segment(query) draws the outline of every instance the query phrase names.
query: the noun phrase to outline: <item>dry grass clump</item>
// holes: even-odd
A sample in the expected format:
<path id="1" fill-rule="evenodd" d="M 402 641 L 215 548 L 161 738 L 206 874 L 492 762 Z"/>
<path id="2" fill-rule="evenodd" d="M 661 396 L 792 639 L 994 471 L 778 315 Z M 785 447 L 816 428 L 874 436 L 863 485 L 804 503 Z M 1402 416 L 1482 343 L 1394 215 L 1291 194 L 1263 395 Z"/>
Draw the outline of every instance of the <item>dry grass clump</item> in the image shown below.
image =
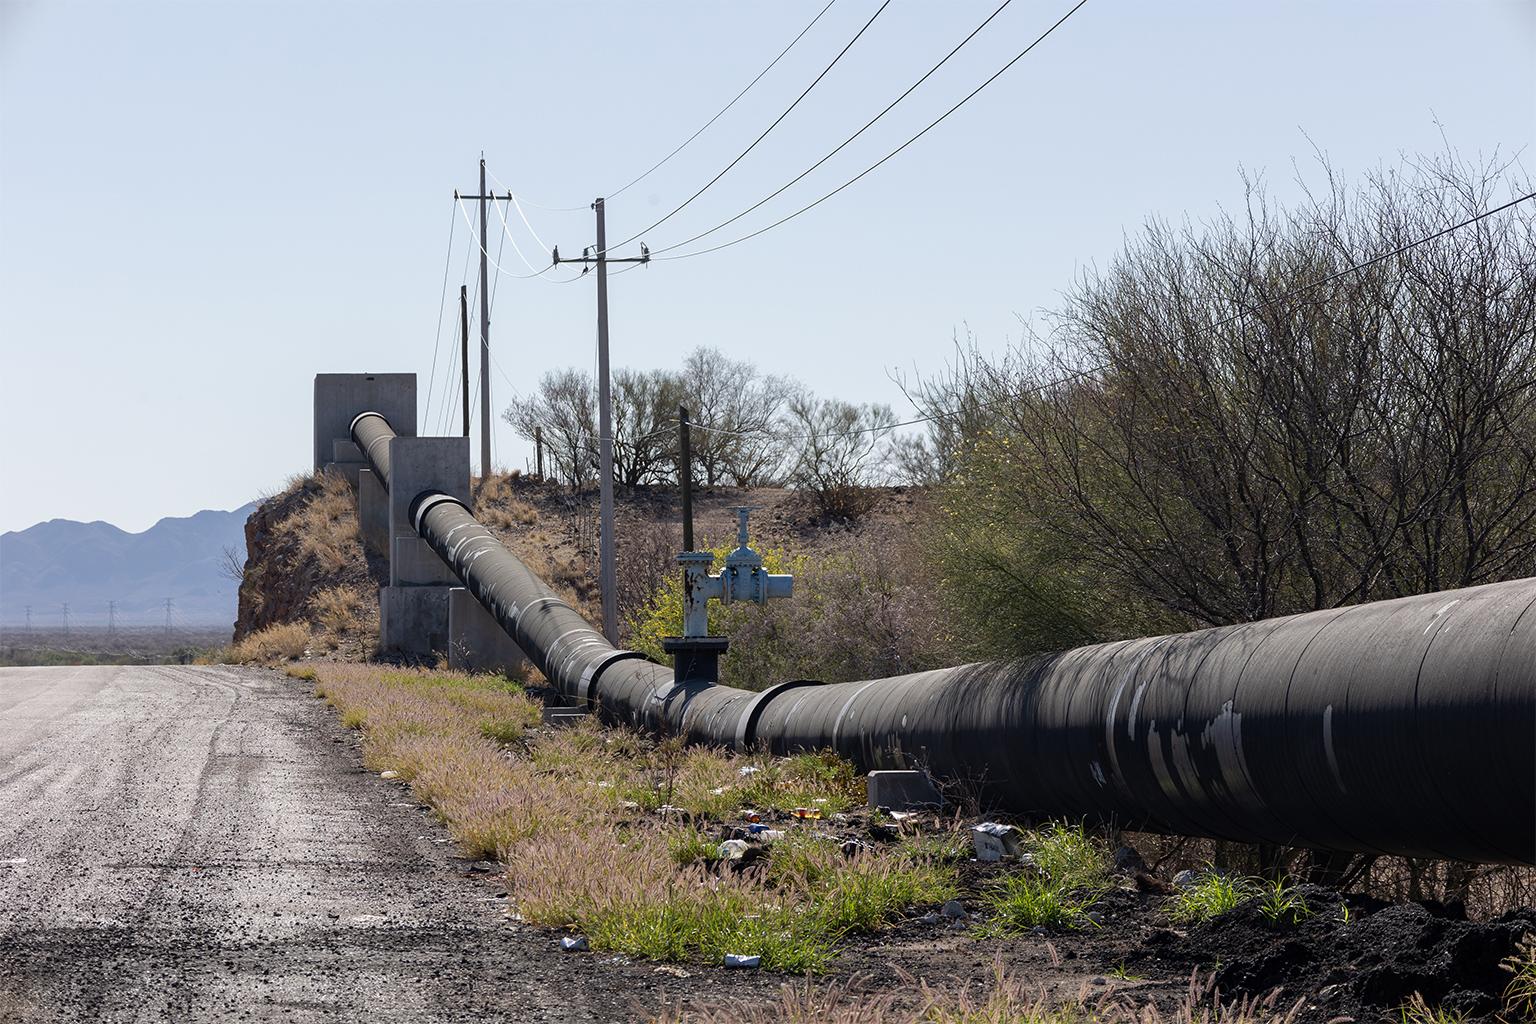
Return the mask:
<path id="1" fill-rule="evenodd" d="M 902 975 L 904 984 L 878 993 L 866 992 L 860 978 L 834 985 L 783 984 L 776 999 L 711 999 L 706 1003 L 670 1006 L 653 1019 L 654 1024 L 1294 1024 L 1303 1009 L 1304 999 L 1288 1006 L 1279 1002 L 1279 989 L 1262 999 L 1249 998 L 1223 1001 L 1211 978 L 1193 974 L 1182 1003 L 1169 1012 L 1125 994 L 1094 995 L 1086 988 L 1067 1000 L 1054 999 L 1009 971 L 999 959 L 987 985 L 943 986 Z"/>
<path id="2" fill-rule="evenodd" d="M 228 648 L 229 659 L 238 663 L 267 663 L 280 660 L 292 660 L 304 656 L 310 643 L 311 636 L 308 626 L 300 622 L 274 625 L 254 633 Z"/>
<path id="3" fill-rule="evenodd" d="M 537 509 L 516 497 L 512 483 L 515 477 L 507 474 L 494 474 L 477 482 L 474 506 L 476 516 L 482 524 L 493 530 L 527 529 L 539 522 L 539 514 Z"/>
<path id="4" fill-rule="evenodd" d="M 941 903 L 956 894 L 956 871 L 942 859 L 903 845 L 845 855 L 837 842 L 815 838 L 809 824 L 770 847 L 767 869 L 738 870 L 716 860 L 718 841 L 708 821 L 738 820 L 744 808 L 818 807 L 829 815 L 853 802 L 857 784 L 850 766 L 830 755 L 742 758 L 587 723 L 574 728 L 528 732 L 539 721 L 539 707 L 506 680 L 355 665 L 320 665 L 316 692 L 336 706 L 345 724 L 364 730 L 364 763 L 375 771 L 396 771 L 439 816 L 470 855 L 503 860 L 516 910 L 527 922 L 584 932 L 593 947 L 650 959 L 719 961 L 726 953 L 759 954 L 768 968 L 810 972 L 825 967 L 846 935 L 882 928 L 914 907 Z"/>
<path id="5" fill-rule="evenodd" d="M 313 617 L 318 624 L 333 636 L 355 632 L 363 624 L 368 603 L 363 595 L 353 588 L 345 586 L 335 586 L 317 592 L 310 601 Z"/>

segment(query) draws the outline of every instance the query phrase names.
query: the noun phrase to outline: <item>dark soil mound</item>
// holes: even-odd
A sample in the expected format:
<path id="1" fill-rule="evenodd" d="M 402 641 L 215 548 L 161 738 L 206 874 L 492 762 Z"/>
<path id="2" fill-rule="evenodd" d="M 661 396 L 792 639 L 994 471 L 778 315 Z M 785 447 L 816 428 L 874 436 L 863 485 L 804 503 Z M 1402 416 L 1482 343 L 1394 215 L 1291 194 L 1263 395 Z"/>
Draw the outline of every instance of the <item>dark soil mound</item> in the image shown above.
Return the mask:
<path id="1" fill-rule="evenodd" d="M 1292 994 L 1312 993 L 1307 1016 L 1327 1017 L 1360 1009 L 1388 1010 L 1401 1005 L 1419 992 L 1429 1003 L 1467 1014 L 1472 1019 L 1492 1019 L 1508 976 L 1499 966 L 1525 932 L 1536 933 L 1536 909 L 1521 909 L 1490 922 L 1474 922 L 1438 914 L 1422 904 L 1363 905 L 1351 898 L 1347 922 L 1344 915 L 1345 900 L 1331 890 L 1308 886 L 1301 891 L 1314 914 L 1297 925 L 1275 925 L 1264 918 L 1256 901 L 1191 930 L 1183 942 L 1160 946 L 1161 960 L 1175 954 L 1195 964 L 1216 965 L 1216 983 L 1224 993 L 1261 995 L 1277 988 Z"/>

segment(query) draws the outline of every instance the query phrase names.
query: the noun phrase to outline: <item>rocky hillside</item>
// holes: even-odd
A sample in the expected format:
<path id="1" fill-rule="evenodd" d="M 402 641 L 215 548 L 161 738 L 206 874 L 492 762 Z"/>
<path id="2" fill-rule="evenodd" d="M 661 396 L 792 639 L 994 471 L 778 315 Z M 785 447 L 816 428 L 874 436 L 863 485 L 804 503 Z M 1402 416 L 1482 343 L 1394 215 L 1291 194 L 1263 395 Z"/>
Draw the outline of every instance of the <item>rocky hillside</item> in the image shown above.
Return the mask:
<path id="1" fill-rule="evenodd" d="M 318 638 L 317 650 L 331 651 L 344 658 L 364 658 L 374 653 L 378 634 L 377 588 L 387 581 L 387 564 L 366 554 L 359 539 L 355 500 L 351 486 L 340 475 L 326 474 L 298 478 L 256 507 L 245 524 L 246 557 L 241 583 L 233 641 L 237 643 L 273 626 L 302 623 Z"/>
<path id="2" fill-rule="evenodd" d="M 240 592 L 235 641 L 275 625 L 304 622 L 319 639 L 314 652 L 329 651 L 331 657 L 364 658 L 373 654 L 377 641 L 377 588 L 388 580 L 385 561 L 366 555 L 358 539 L 355 500 L 350 486 L 336 475 L 299 478 L 255 509 L 246 525 L 247 560 Z M 735 538 L 735 505 L 752 505 L 752 544 L 814 557 L 838 551 L 900 564 L 923 505 L 921 492 L 898 488 L 877 491 L 871 509 L 854 523 L 823 521 L 799 493 L 780 489 L 714 488 L 695 493 L 695 543 L 702 547 L 723 545 Z M 601 617 L 597 573 L 597 495 L 517 476 L 499 475 L 476 487 L 475 510 L 481 521 L 561 595 L 595 622 Z M 618 576 L 621 619 L 625 620 L 649 599 L 662 579 L 676 568 L 674 559 L 681 546 L 680 498 L 675 488 L 642 488 L 617 495 Z"/>

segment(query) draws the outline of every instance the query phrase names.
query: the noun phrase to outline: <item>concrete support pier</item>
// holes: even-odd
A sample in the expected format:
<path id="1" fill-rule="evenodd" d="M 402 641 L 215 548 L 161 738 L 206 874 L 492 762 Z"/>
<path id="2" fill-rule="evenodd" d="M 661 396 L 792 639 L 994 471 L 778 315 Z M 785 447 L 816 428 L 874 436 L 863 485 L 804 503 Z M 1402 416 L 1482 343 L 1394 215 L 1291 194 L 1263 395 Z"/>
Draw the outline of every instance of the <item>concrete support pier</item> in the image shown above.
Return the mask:
<path id="1" fill-rule="evenodd" d="M 410 506 L 418 495 L 434 490 L 469 502 L 470 441 L 462 437 L 418 437 L 396 436 L 389 441 L 388 547 L 390 570 L 389 585 L 380 592 L 381 646 L 384 650 L 430 658 L 452 658 L 453 642 L 449 610 L 449 592 L 460 584 L 455 575 L 416 533 L 410 521 Z"/>
<path id="2" fill-rule="evenodd" d="M 362 412 L 373 411 L 385 416 L 397 435 L 407 437 L 416 436 L 417 412 L 417 382 L 415 373 L 321 373 L 314 377 L 314 471 L 318 473 L 334 464 L 356 482 L 355 469 L 365 464 L 350 435 L 351 421 Z"/>

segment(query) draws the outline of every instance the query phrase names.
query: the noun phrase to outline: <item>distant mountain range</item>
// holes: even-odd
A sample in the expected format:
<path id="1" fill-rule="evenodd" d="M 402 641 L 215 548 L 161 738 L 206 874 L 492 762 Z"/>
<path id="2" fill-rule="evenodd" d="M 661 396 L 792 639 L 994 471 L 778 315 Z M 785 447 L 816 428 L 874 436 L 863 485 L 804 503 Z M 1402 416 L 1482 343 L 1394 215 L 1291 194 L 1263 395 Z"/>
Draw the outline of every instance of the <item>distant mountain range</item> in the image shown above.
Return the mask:
<path id="1" fill-rule="evenodd" d="M 166 517 L 141 533 L 129 533 L 108 523 L 56 519 L 0 535 L 0 624 L 13 628 L 22 624 L 30 604 L 34 626 L 52 628 L 61 625 L 63 605 L 68 602 L 72 626 L 105 626 L 110 602 L 115 602 L 118 626 L 163 625 L 169 598 L 174 621 L 181 626 L 232 625 L 236 615 L 238 581 L 228 576 L 226 549 L 243 565 L 245 557 L 244 525 L 255 503 L 230 511 L 205 510 L 188 517 Z"/>

